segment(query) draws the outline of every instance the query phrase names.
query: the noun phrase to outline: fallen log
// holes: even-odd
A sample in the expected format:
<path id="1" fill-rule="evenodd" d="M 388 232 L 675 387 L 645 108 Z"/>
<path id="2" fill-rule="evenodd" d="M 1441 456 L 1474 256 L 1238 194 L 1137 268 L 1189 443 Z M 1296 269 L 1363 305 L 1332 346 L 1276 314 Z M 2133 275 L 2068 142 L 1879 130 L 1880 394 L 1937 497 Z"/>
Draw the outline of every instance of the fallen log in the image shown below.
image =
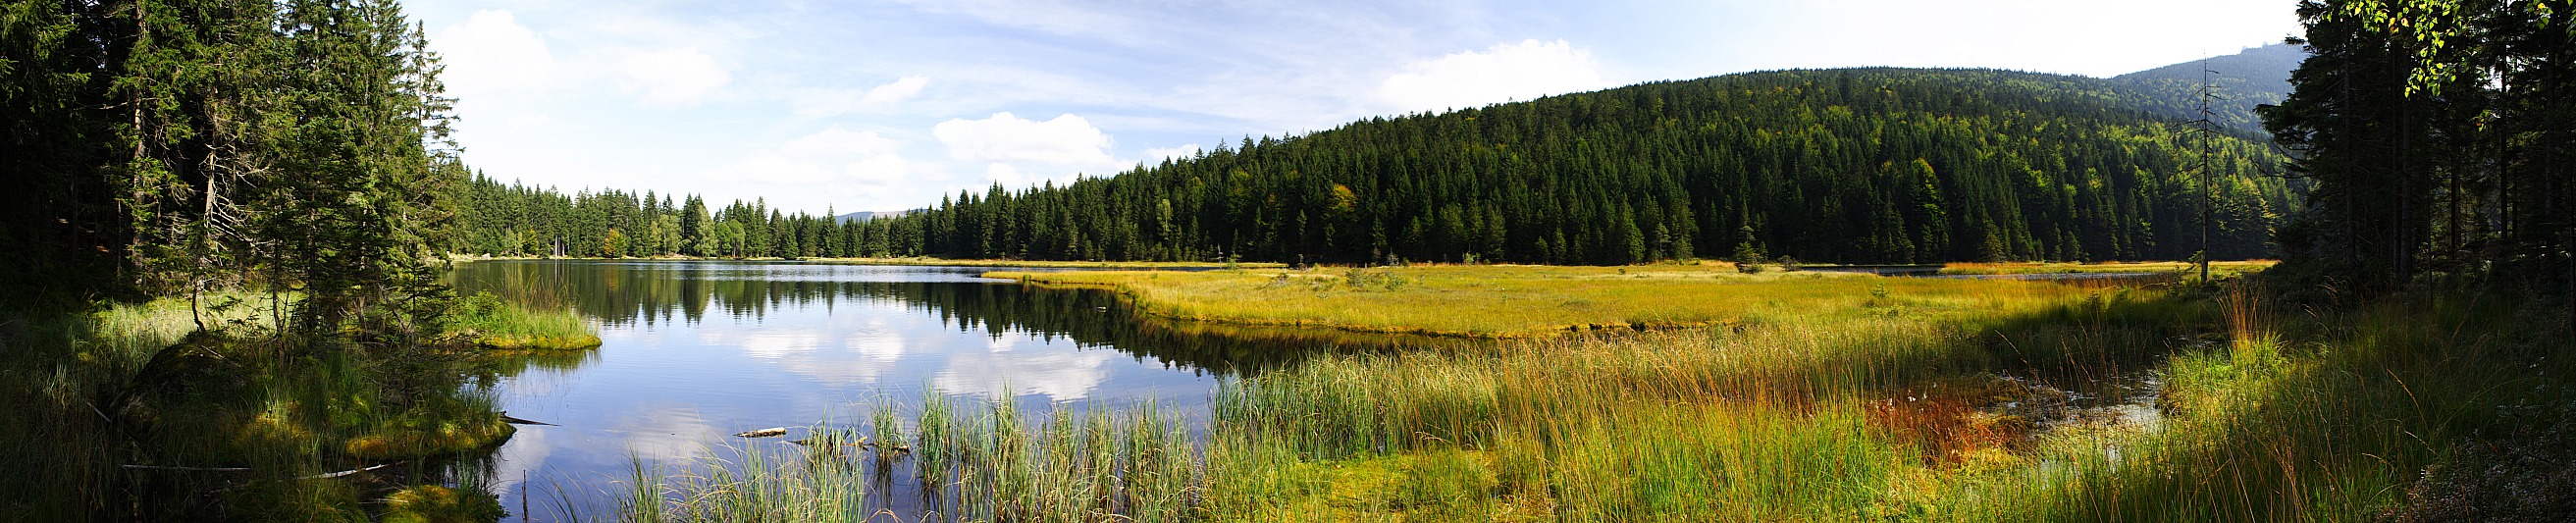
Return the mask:
<path id="1" fill-rule="evenodd" d="M 755 438 L 774 437 L 781 436 L 786 433 L 787 427 L 774 427 L 772 428 L 758 429 L 735 434 L 736 437 Z"/>
<path id="2" fill-rule="evenodd" d="M 500 420 L 506 423 L 524 425 L 559 426 L 555 424 L 535 421 L 510 416 L 505 413 L 499 415 Z"/>

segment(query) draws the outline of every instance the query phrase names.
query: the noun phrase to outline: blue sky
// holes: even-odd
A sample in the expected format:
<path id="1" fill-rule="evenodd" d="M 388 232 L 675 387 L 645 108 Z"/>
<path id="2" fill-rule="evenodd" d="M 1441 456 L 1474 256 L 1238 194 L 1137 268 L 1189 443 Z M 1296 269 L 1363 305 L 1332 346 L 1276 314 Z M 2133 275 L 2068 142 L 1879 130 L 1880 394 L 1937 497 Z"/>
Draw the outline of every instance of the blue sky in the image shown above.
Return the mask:
<path id="1" fill-rule="evenodd" d="M 1863 66 L 1980 67 L 2108 76 L 2276 42 L 2298 30 L 2291 0 L 1913 0 L 1532 2 L 1457 0 L 1308 1 L 1079 0 L 614 2 L 420 1 L 405 6 L 445 57 L 467 162 L 495 177 L 570 190 L 611 188 L 703 194 L 714 203 L 760 197 L 793 213 L 919 208 L 955 191 L 1102 176 L 1251 136 L 1280 136 L 1324 129 L 1358 118 L 1472 106 L 1644 82 L 1773 69 Z"/>

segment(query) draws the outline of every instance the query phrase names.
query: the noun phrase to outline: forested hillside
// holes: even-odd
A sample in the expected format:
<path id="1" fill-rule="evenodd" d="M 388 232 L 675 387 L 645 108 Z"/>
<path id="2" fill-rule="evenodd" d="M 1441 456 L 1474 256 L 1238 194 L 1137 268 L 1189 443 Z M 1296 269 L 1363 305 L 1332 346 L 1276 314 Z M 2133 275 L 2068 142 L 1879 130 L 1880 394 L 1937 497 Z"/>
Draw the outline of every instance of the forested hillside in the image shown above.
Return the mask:
<path id="1" fill-rule="evenodd" d="M 2199 118 L 2197 98 L 2204 85 L 2214 87 L 2215 97 L 2211 100 L 2212 120 L 2226 129 L 2258 136 L 2263 134 L 2263 121 L 2256 111 L 2257 106 L 2279 104 L 2291 90 L 2290 75 L 2309 55 L 2303 47 L 2286 44 L 2273 44 L 2203 61 L 2192 61 L 2118 76 L 2111 79 L 2136 95 L 2139 103 L 2160 114 L 2187 120 Z"/>
<path id="2" fill-rule="evenodd" d="M 1922 262 L 2005 259 L 2095 260 L 2191 258 L 2200 248 L 2201 177 L 2192 168 L 2206 149 L 2212 202 L 2211 249 L 2223 259 L 2266 256 L 2269 230 L 2288 206 L 2293 188 L 2268 174 L 2282 160 L 2266 145 L 2235 136 L 2193 137 L 2175 118 L 2159 116 L 2116 81 L 1987 70 L 1862 69 L 1768 72 L 1652 84 L 1446 113 L 1371 119 L 1303 137 L 1258 139 L 1114 176 L 1017 190 L 998 187 L 949 197 L 923 212 L 866 221 L 781 212 L 754 201 L 714 209 L 695 199 L 609 191 L 572 194 L 478 179 L 462 199 L 465 249 L 487 255 L 942 256 L 970 258 L 1352 262 L 1406 260 L 1616 264 L 1666 259 L 1781 257 L 1834 262 Z"/>

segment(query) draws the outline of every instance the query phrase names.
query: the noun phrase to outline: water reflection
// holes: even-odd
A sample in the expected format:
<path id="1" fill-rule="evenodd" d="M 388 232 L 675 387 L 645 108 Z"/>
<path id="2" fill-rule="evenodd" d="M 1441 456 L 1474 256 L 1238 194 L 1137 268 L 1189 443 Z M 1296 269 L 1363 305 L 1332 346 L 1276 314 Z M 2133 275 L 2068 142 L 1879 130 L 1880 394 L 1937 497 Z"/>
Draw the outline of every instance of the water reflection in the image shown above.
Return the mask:
<path id="1" fill-rule="evenodd" d="M 1197 412 L 1219 376 L 1283 365 L 1328 346 L 1392 346 L 1408 340 L 1385 337 L 1328 337 L 1287 329 L 1244 329 L 1140 322 L 1109 293 L 1043 290 L 975 277 L 986 269 L 740 262 L 579 262 L 503 261 L 462 264 L 450 277 L 462 293 L 491 292 L 520 302 L 570 308 L 601 322 L 604 345 L 596 352 L 499 358 L 488 364 L 501 379 L 501 404 L 512 416 L 557 424 L 525 427 L 503 448 L 491 470 L 510 510 L 528 507 L 536 518 L 605 514 L 634 458 L 675 464 L 721 453 L 726 445 L 776 445 L 731 437 L 734 432 L 767 427 L 798 428 L 781 440 L 802 437 L 802 426 L 866 414 L 862 404 L 918 405 L 923 393 L 1005 399 L 1023 404 L 1022 412 L 1043 413 L 1051 406 L 1125 405 L 1148 399 Z"/>

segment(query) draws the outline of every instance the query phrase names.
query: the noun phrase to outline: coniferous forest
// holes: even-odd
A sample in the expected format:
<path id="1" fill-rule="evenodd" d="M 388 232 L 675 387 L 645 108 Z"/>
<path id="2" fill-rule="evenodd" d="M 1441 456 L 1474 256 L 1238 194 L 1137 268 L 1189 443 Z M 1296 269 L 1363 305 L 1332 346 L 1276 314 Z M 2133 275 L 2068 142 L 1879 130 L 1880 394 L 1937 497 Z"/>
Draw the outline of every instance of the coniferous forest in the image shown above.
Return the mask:
<path id="1" fill-rule="evenodd" d="M 447 135 L 450 103 L 435 75 L 441 70 L 422 33 L 392 1 L 139 0 L 127 2 L 8 2 L 0 36 L 9 54 L 0 58 L 1 170 L 14 186 L 0 194 L 1 279 L 24 291 L 15 297 L 45 300 L 148 297 L 233 288 L 242 281 L 297 285 L 307 294 L 292 323 L 301 330 L 328 330 L 344 318 L 393 319 L 435 292 L 433 258 L 449 250 L 443 235 L 454 210 L 444 202 L 465 172 Z"/>
<path id="2" fill-rule="evenodd" d="M 1816 262 L 1887 263 L 1960 261 L 2186 259 L 2198 253 L 2204 189 L 2211 207 L 2210 251 L 2220 259 L 2268 256 L 2268 235 L 2303 186 L 2277 177 L 2283 157 L 2256 136 L 2201 133 L 2149 109 L 2119 83 L 2085 78 L 1986 70 L 1863 69 L 1765 72 L 1650 84 L 1437 114 L 1376 118 L 1300 137 L 1250 139 L 1200 155 L 1066 185 L 965 192 L 899 218 L 846 222 L 741 203 L 714 210 L 699 200 L 612 191 L 570 195 L 478 178 L 461 199 L 464 249 L 482 254 L 942 257 L 1050 260 L 1241 260 L 1350 263 L 1401 260 L 1616 264 L 1687 258 L 1792 258 Z"/>
<path id="3" fill-rule="evenodd" d="M 2208 521 L 2217 520 L 2568 521 L 2576 511 L 2576 361 L 2576 34 L 2576 0 L 2293 0 L 2304 32 L 2281 46 L 2106 78 L 1981 69 L 1778 70 L 1659 82 L 1450 111 L 1377 117 L 1036 187 L 981 186 L 900 211 L 846 215 L 634 188 L 558 189 L 472 168 L 450 136 L 453 107 L 425 33 L 396 0 L 0 0 L 0 315 L 0 521 L 494 521 L 544 518 L 549 494 L 566 520 L 1107 519 L 1174 521 L 1340 519 Z M 857 266 L 911 261 L 645 263 L 460 259 L 660 257 L 1282 262 L 1292 269 L 1061 272 Z M 1771 270 L 1809 264 L 2256 259 L 2190 275 L 2137 265 L 1955 264 L 1941 279 Z M 919 403 L 877 390 L 864 425 L 804 424 L 861 387 L 920 390 Z M 539 389 L 635 402 L 523 401 L 515 376 L 543 367 Z M 532 455 L 503 452 L 522 425 L 561 435 Z M 1207 384 L 1206 403 L 1161 407 L 1148 392 Z M 609 350 L 687 359 L 624 358 L 614 374 L 577 372 Z M 646 458 L 628 433 L 704 452 Z M 1038 396 L 1088 416 L 1023 417 Z M 563 472 L 621 459 L 599 482 Z"/>

